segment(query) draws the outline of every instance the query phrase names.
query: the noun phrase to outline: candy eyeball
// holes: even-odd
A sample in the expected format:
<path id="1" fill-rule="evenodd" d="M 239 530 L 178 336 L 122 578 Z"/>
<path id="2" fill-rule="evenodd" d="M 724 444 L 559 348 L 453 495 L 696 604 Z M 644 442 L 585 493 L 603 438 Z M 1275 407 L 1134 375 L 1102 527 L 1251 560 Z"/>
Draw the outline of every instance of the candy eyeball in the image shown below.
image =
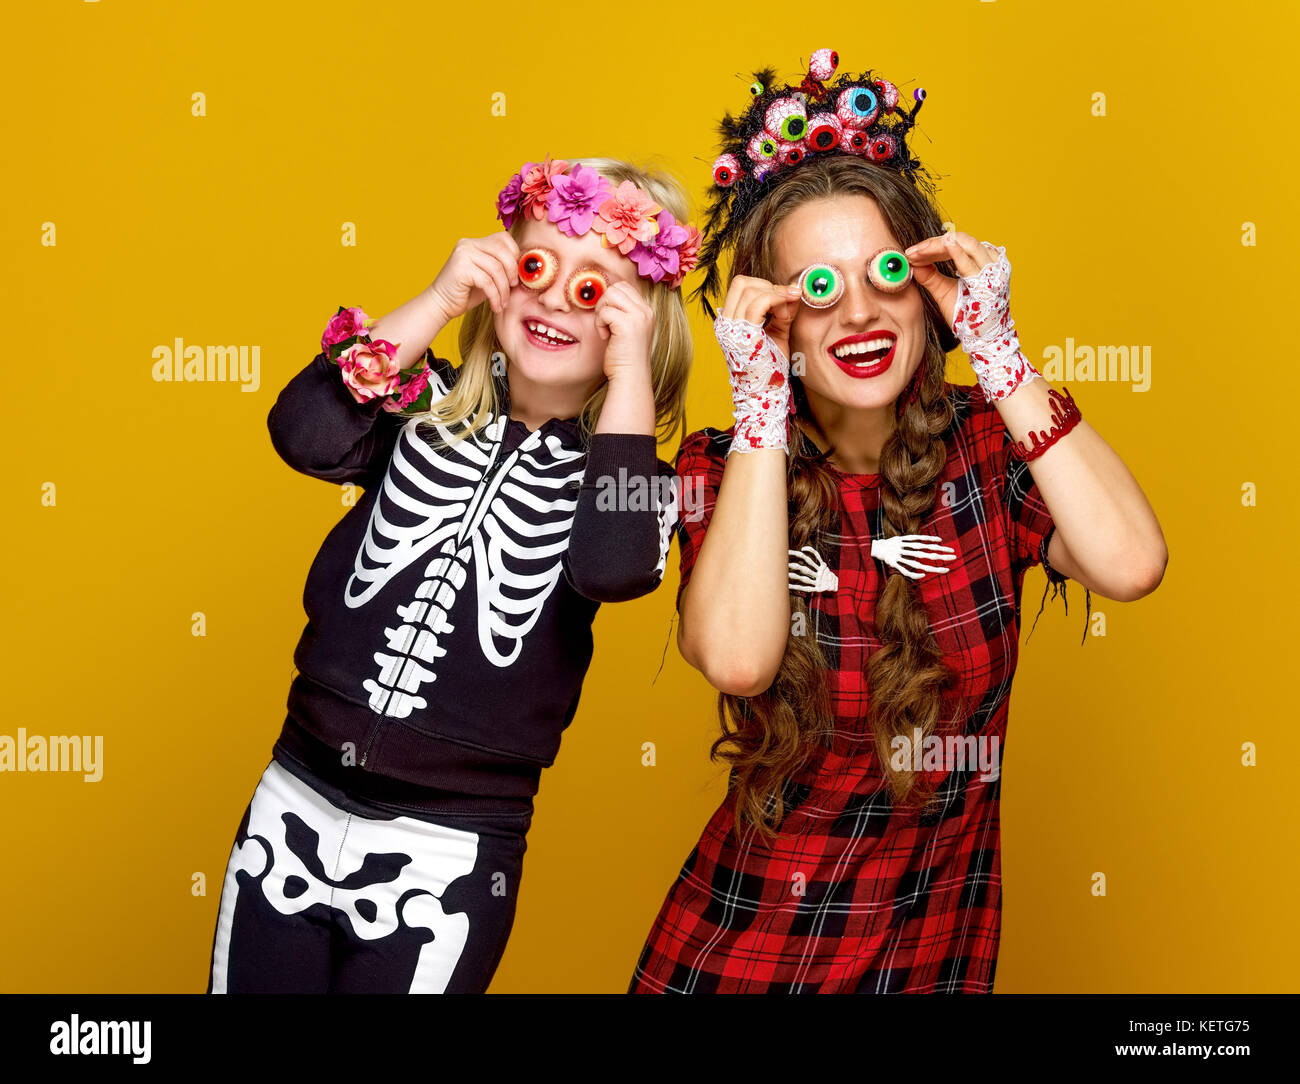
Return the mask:
<path id="1" fill-rule="evenodd" d="M 738 180 L 740 169 L 739 162 L 733 154 L 725 153 L 714 160 L 713 167 L 713 179 L 715 184 L 721 187 L 730 187 Z"/>
<path id="2" fill-rule="evenodd" d="M 809 68 L 810 75 L 815 79 L 823 82 L 831 78 L 838 66 L 839 59 L 837 51 L 827 48 L 815 50 L 812 55 Z"/>
<path id="3" fill-rule="evenodd" d="M 559 256 L 554 250 L 543 247 L 534 247 L 521 254 L 518 265 L 519 279 L 522 284 L 532 289 L 540 291 L 548 288 L 554 281 L 558 273 L 559 265 Z"/>
<path id="4" fill-rule="evenodd" d="M 565 290 L 567 299 L 578 308 L 587 309 L 594 309 L 610 284 L 606 275 L 598 269 L 590 268 L 576 272 L 569 278 Z"/>
<path id="5" fill-rule="evenodd" d="M 880 110 L 880 102 L 875 92 L 867 86 L 854 86 L 841 91 L 836 101 L 836 114 L 843 125 L 848 128 L 860 129 L 865 128 L 875 120 Z"/>
<path id="6" fill-rule="evenodd" d="M 833 113 L 817 113 L 808 118 L 808 133 L 804 140 L 805 147 L 812 151 L 824 152 L 832 150 L 839 144 L 843 125 Z"/>
<path id="7" fill-rule="evenodd" d="M 868 276 L 873 285 L 878 289 L 888 293 L 896 293 L 904 289 L 912 279 L 912 266 L 903 252 L 892 248 L 884 248 L 873 254 L 868 263 Z"/>
<path id="8" fill-rule="evenodd" d="M 844 280 L 841 271 L 833 265 L 820 263 L 811 265 L 800 274 L 801 297 L 804 303 L 814 308 L 826 308 L 835 304 L 843 294 Z"/>

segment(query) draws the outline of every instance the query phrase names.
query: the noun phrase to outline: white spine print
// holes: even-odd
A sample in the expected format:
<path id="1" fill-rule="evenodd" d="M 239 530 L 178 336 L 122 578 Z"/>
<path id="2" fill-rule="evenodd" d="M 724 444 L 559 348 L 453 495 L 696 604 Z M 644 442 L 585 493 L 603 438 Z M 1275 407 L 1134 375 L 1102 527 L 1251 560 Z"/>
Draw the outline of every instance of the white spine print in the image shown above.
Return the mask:
<path id="1" fill-rule="evenodd" d="M 402 719 L 428 704 L 419 689 L 436 679 L 435 663 L 447 654 L 438 640 L 453 629 L 447 617 L 474 564 L 480 646 L 485 657 L 498 667 L 512 664 L 562 573 L 562 560 L 577 501 L 566 488 L 583 476 L 582 452 L 565 448 L 557 438 L 534 431 L 514 451 L 503 456 L 499 446 L 509 418 L 503 415 L 493 419 L 483 430 L 453 443 L 448 429 L 436 426 L 447 446 L 435 448 L 416 433 L 414 420 L 401 432 L 344 595 L 348 607 L 365 606 L 395 575 L 434 549 L 413 600 L 396 608 L 402 623 L 385 629 L 387 650 L 374 653 L 380 674 L 363 682 L 372 711 Z"/>

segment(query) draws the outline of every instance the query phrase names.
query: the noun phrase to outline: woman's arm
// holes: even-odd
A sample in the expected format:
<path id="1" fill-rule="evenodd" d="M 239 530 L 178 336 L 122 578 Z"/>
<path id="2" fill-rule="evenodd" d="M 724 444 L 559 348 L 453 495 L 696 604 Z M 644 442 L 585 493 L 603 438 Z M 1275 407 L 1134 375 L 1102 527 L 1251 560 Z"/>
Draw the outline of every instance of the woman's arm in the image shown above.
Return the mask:
<path id="1" fill-rule="evenodd" d="M 783 449 L 772 448 L 728 456 L 716 505 L 689 582 L 680 599 L 679 648 L 684 659 L 698 670 L 722 693 L 754 697 L 768 688 L 778 672 L 790 633 L 786 456 Z"/>
<path id="2" fill-rule="evenodd" d="M 1133 601 L 1154 591 L 1161 581 L 1168 558 L 1168 550 L 1155 513 L 1129 468 L 1087 420 L 1080 419 L 1069 432 L 1029 462 L 1029 469 L 1057 528 L 1048 546 L 1048 558 L 1054 568 L 1099 594 L 1117 601 Z M 995 404 L 1012 437 L 1030 445 L 1029 432 L 1047 430 L 1052 419 L 1051 387 L 1045 379 L 1032 379 Z"/>
<path id="3" fill-rule="evenodd" d="M 715 507 L 689 583 L 680 600 L 679 649 L 686 660 L 702 672 L 715 688 L 732 695 L 755 696 L 768 689 L 779 670 L 790 632 L 788 495 L 786 485 L 789 393 L 788 332 L 799 303 L 798 286 L 778 286 L 756 277 L 734 277 L 715 328 L 728 364 L 737 420 Z"/>

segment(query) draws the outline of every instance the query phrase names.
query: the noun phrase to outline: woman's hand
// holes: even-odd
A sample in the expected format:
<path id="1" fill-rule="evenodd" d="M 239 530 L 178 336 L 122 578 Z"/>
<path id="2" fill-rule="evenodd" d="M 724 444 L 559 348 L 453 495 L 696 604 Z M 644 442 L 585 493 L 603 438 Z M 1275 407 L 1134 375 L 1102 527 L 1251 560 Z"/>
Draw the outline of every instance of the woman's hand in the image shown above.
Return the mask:
<path id="1" fill-rule="evenodd" d="M 654 312 L 635 286 L 626 282 L 617 282 L 604 292 L 595 309 L 597 334 L 606 344 L 603 367 L 607 379 L 612 382 L 621 382 L 631 375 L 650 382 L 650 354 L 654 331 Z"/>
<path id="2" fill-rule="evenodd" d="M 967 233 L 953 232 L 927 239 L 905 250 L 916 282 L 929 291 L 943 314 L 952 313 L 949 322 L 969 358 L 987 402 L 1005 398 L 1022 384 L 1041 376 L 1021 351 L 1014 324 L 1008 313 L 1010 268 L 1004 247 L 978 241 Z M 942 274 L 933 264 L 951 258 L 960 275 L 956 278 Z"/>
<path id="3" fill-rule="evenodd" d="M 764 279 L 747 276 L 737 276 L 731 281 L 720 315 L 731 320 L 743 320 L 760 326 L 783 356 L 789 357 L 789 331 L 801 304 L 799 285 L 778 286 Z"/>
<path id="4" fill-rule="evenodd" d="M 502 312 L 513 285 L 518 284 L 518 264 L 520 253 L 516 240 L 505 230 L 480 238 L 463 238 L 457 241 L 448 259 L 427 292 L 447 323 L 486 299 L 494 312 Z"/>
<path id="5" fill-rule="evenodd" d="M 788 415 L 794 410 L 788 355 L 789 330 L 800 302 L 798 286 L 778 286 L 759 278 L 739 276 L 732 280 L 720 315 L 715 320 L 714 331 L 727 363 L 732 391 L 735 426 L 730 451 L 744 453 L 767 449 L 786 449 L 788 444 Z"/>

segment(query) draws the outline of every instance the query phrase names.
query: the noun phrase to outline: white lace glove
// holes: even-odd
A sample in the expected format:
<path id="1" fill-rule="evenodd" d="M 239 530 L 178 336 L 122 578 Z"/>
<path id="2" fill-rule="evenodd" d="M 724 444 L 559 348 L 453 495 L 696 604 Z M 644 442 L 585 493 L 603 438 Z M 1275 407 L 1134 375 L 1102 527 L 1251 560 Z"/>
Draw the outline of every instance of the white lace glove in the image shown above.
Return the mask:
<path id="1" fill-rule="evenodd" d="M 953 329 L 969 357 L 987 403 L 1004 398 L 1019 386 L 1041 376 L 1021 351 L 1014 324 L 1008 313 L 1010 265 L 1006 257 L 1004 246 L 994 246 L 985 240 L 984 245 L 997 254 L 997 258 L 985 266 L 975 275 L 959 277 L 957 302 L 953 320 Z"/>
<path id="2" fill-rule="evenodd" d="M 727 363 L 732 391 L 735 428 L 730 451 L 744 453 L 767 448 L 787 449 L 788 443 L 788 417 L 795 409 L 790 385 L 788 360 L 759 324 L 744 320 L 717 316 L 713 329 Z"/>

